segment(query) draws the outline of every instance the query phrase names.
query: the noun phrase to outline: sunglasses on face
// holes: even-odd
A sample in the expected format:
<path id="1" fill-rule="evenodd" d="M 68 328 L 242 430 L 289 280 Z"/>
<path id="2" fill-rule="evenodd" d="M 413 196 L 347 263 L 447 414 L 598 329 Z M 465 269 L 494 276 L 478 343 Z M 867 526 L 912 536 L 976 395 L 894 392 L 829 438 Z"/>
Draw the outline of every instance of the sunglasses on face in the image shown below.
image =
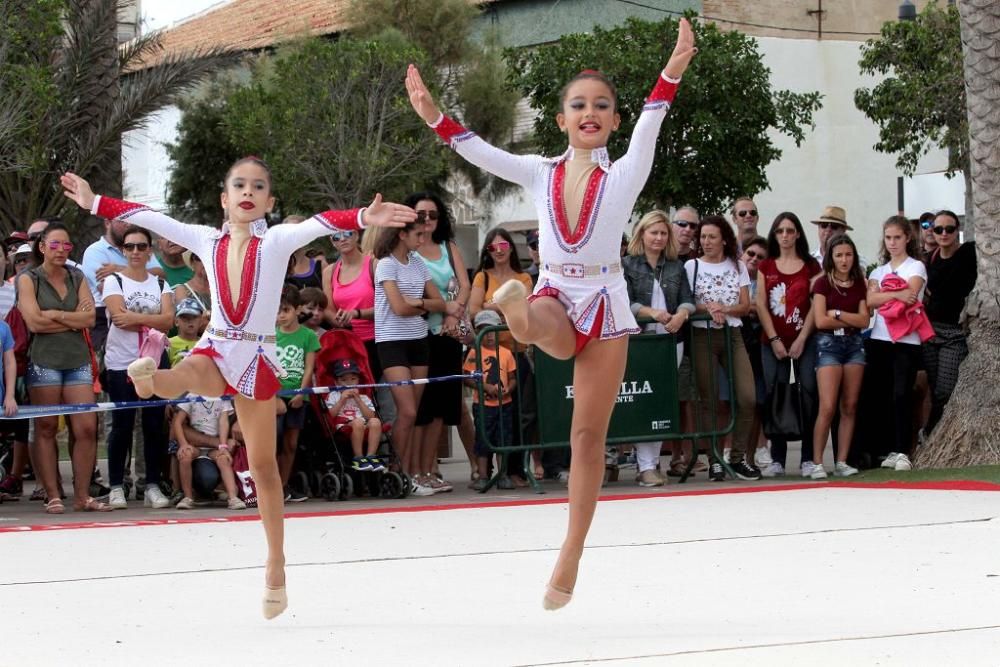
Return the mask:
<path id="1" fill-rule="evenodd" d="M 757 217 L 759 212 L 755 209 L 749 209 L 745 210 L 737 211 L 737 216 L 741 218 L 748 216 Z"/>
<path id="2" fill-rule="evenodd" d="M 953 225 L 949 225 L 947 226 L 936 226 L 932 229 L 935 235 L 953 234 L 957 230 L 957 226 Z"/>
<path id="3" fill-rule="evenodd" d="M 933 225 L 933 224 L 931 220 L 926 220 L 922 222 L 921 221 L 920 226 L 923 230 L 927 230 L 932 229 Z"/>
<path id="4" fill-rule="evenodd" d="M 766 259 L 766 254 L 756 252 L 752 250 L 747 250 L 745 253 L 749 258 L 754 259 Z"/>
<path id="5" fill-rule="evenodd" d="M 354 234 L 354 231 L 339 231 L 331 234 L 331 238 L 333 242 L 337 242 L 353 238 Z"/>
<path id="6" fill-rule="evenodd" d="M 504 241 L 489 244 L 486 248 L 488 252 L 501 252 L 509 250 L 511 246 L 508 242 Z"/>
<path id="7" fill-rule="evenodd" d="M 673 221 L 672 225 L 673 224 L 678 227 L 684 229 L 696 226 L 697 223 L 690 222 L 684 221 Z"/>
<path id="8" fill-rule="evenodd" d="M 47 242 L 48 249 L 55 251 L 56 250 L 62 249 L 68 252 L 72 251 L 74 246 L 73 242 L 52 240 Z"/>
<path id="9" fill-rule="evenodd" d="M 821 229 L 828 229 L 833 228 L 834 230 L 846 228 L 846 226 L 841 224 L 828 222 L 824 221 L 825 222 L 819 222 L 818 225 Z"/>
<path id="10" fill-rule="evenodd" d="M 13 261 L 14 265 L 19 264 L 26 263 L 29 261 L 29 257 L 25 256 L 21 256 L 23 257 L 16 257 Z"/>
<path id="11" fill-rule="evenodd" d="M 417 211 L 417 221 L 432 220 L 438 220 L 439 215 L 438 211 L 434 210 L 427 211 L 423 210 L 421 211 Z"/>
<path id="12" fill-rule="evenodd" d="M 136 251 L 143 252 L 147 251 L 150 247 L 148 243 L 144 242 L 138 243 L 123 243 L 122 248 L 127 252 L 131 252 Z"/>

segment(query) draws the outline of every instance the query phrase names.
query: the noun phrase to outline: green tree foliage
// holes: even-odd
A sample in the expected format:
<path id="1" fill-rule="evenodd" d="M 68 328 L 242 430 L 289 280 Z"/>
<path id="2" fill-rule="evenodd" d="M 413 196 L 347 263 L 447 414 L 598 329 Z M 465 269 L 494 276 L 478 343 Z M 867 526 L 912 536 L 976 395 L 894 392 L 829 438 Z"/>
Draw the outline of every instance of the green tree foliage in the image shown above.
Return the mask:
<path id="1" fill-rule="evenodd" d="M 712 24 L 692 23 L 699 49 L 659 135 L 652 172 L 638 204 L 642 208 L 690 204 L 705 212 L 721 210 L 738 196 L 760 192 L 769 186 L 764 169 L 782 154 L 768 135 L 773 130 L 789 136 L 799 145 L 804 140 L 804 128 L 812 126 L 812 115 L 820 106 L 820 94 L 774 90 L 755 40 L 739 32 L 722 32 Z M 595 27 L 591 33 L 566 35 L 557 43 L 531 50 L 507 51 L 514 82 L 539 114 L 534 125 L 536 148 L 545 155 L 562 154 L 567 142 L 555 123 L 562 86 L 582 69 L 599 69 L 617 85 L 621 125 L 608 144 L 613 159 L 624 154 L 645 99 L 670 56 L 677 34 L 678 21 L 670 18 L 656 23 L 632 18 L 613 30 Z"/>
<path id="2" fill-rule="evenodd" d="M 212 82 L 202 94 L 180 101 L 178 105 L 182 114 L 177 130 L 180 140 L 166 145 L 167 154 L 176 166 L 170 173 L 167 189 L 167 205 L 175 216 L 188 222 L 206 224 L 217 224 L 221 216 L 220 194 L 224 175 L 231 164 L 244 155 L 240 153 L 239 147 L 229 140 L 226 129 L 227 104 L 226 97 L 233 88 L 233 83 L 218 79 Z"/>
<path id="3" fill-rule="evenodd" d="M 168 57 L 155 66 L 143 69 L 141 63 L 161 49 L 158 34 L 138 38 L 120 48 L 116 46 L 117 15 L 129 0 L 4 0 L 0 14 L 0 52 L 4 60 L 2 86 L 4 101 L 0 103 L 0 136 L 7 159 L 16 163 L 16 169 L 0 170 L 0 230 L 4 235 L 40 216 L 62 214 L 76 220 L 78 207 L 67 204 L 58 182 L 59 174 L 71 169 L 96 183 L 120 192 L 120 143 L 122 134 L 141 127 L 154 112 L 169 104 L 213 70 L 233 64 L 237 56 L 207 49 Z M 13 99 L 28 115 L 12 130 L 3 127 Z M 88 235 L 85 228 L 77 239 L 83 245 Z"/>
<path id="4" fill-rule="evenodd" d="M 911 176 L 921 156 L 935 146 L 949 151 L 948 174 L 960 170 L 968 174 L 968 148 L 969 142 L 959 12 L 955 6 L 942 7 L 931 1 L 918 15 L 915 21 L 888 22 L 883 26 L 880 37 L 864 43 L 859 66 L 863 73 L 887 77 L 872 88 L 860 88 L 855 93 L 855 106 L 879 127 L 879 142 L 874 146 L 877 151 L 898 155 L 896 167 Z"/>
<path id="5" fill-rule="evenodd" d="M 283 48 L 275 57 L 265 57 L 254 69 L 250 83 L 228 94 L 225 128 L 229 141 L 243 152 L 262 155 L 272 168 L 283 214 L 366 204 L 376 191 L 395 199 L 405 196 L 414 186 L 442 178 L 445 168 L 444 154 L 432 134 L 412 112 L 401 84 L 409 62 L 422 62 L 423 54 L 397 33 L 386 33 L 374 41 L 344 37 L 335 41 L 314 38 Z"/>
<path id="6" fill-rule="evenodd" d="M 471 35 L 472 23 L 480 11 L 467 0 L 351 0 L 348 13 L 353 32 L 360 35 L 378 35 L 388 26 L 400 32 L 427 54 L 427 61 L 431 67 L 422 69 L 422 74 L 444 112 L 460 118 L 486 140 L 503 148 L 516 149 L 512 134 L 516 117 L 517 96 L 510 84 L 500 36 L 496 31 L 486 31 L 480 41 L 473 40 Z M 495 178 L 449 152 L 450 167 L 467 178 L 476 194 L 486 200 L 496 200 L 513 187 L 505 181 Z"/>

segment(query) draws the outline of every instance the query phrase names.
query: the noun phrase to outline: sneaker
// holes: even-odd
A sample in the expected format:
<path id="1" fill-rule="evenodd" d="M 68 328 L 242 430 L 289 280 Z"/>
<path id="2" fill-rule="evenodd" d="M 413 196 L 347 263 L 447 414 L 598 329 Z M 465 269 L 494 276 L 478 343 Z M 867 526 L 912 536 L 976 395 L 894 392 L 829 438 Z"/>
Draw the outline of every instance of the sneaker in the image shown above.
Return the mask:
<path id="1" fill-rule="evenodd" d="M 164 495 L 157 485 L 149 485 L 145 491 L 143 505 L 145 508 L 162 509 L 170 507 L 170 501 L 168 497 Z"/>
<path id="2" fill-rule="evenodd" d="M 216 489 L 214 492 L 214 497 L 216 502 L 228 502 L 229 496 L 225 490 L 221 489 Z"/>
<path id="3" fill-rule="evenodd" d="M 367 459 L 363 457 L 353 457 L 351 464 L 351 468 L 356 471 L 367 471 L 371 470 L 371 466 Z"/>
<path id="4" fill-rule="evenodd" d="M 194 509 L 196 505 L 194 499 L 184 496 L 175 506 L 175 508 L 181 510 L 187 510 Z"/>
<path id="5" fill-rule="evenodd" d="M 895 469 L 896 463 L 901 454 L 893 452 L 888 454 L 881 464 L 881 468 Z"/>
<path id="6" fill-rule="evenodd" d="M 764 469 L 770 466 L 773 462 L 768 446 L 756 448 L 754 459 L 756 465 L 761 468 Z"/>
<path id="7" fill-rule="evenodd" d="M 286 492 L 285 502 L 296 503 L 304 502 L 308 500 L 308 496 L 307 496 L 293 489 L 289 488 L 285 490 Z"/>
<path id="8" fill-rule="evenodd" d="M 557 476 L 557 480 L 564 485 L 568 485 L 569 481 L 569 470 L 561 470 Z"/>
<path id="9" fill-rule="evenodd" d="M 731 466 L 737 478 L 746 481 L 753 481 L 760 480 L 762 476 L 761 471 L 744 459 L 732 465 Z"/>
<path id="10" fill-rule="evenodd" d="M 731 448 L 724 448 L 722 458 L 724 463 L 730 463 L 730 458 Z"/>
<path id="11" fill-rule="evenodd" d="M 761 472 L 762 477 L 769 478 L 784 476 L 785 472 L 784 467 L 778 462 L 772 461 L 769 465 L 764 468 Z"/>
<path id="12" fill-rule="evenodd" d="M 638 485 L 641 487 L 649 487 L 664 486 L 664 480 L 655 470 L 651 469 L 640 472 L 638 479 Z"/>
<path id="13" fill-rule="evenodd" d="M 230 510 L 245 510 L 247 507 L 244 501 L 237 497 L 230 497 L 227 502 L 227 508 Z"/>
<path id="14" fill-rule="evenodd" d="M 858 474 L 859 470 L 851 466 L 845 462 L 838 462 L 835 464 L 834 475 L 838 477 L 849 477 Z"/>
<path id="15" fill-rule="evenodd" d="M 183 492 L 179 490 L 173 492 L 169 498 L 171 505 L 176 506 L 184 497 Z"/>
<path id="16" fill-rule="evenodd" d="M 827 479 L 828 475 L 825 469 L 822 465 L 813 465 L 812 470 L 810 474 L 810 478 L 814 480 L 818 480 Z"/>
<path id="17" fill-rule="evenodd" d="M 453 486 L 441 477 L 436 475 L 431 475 L 429 478 L 430 486 L 435 493 L 445 493 L 453 491 Z"/>
<path id="18" fill-rule="evenodd" d="M 428 485 L 426 485 L 419 481 L 415 478 L 411 478 L 411 495 L 423 497 L 434 495 L 435 491 Z"/>
<path id="19" fill-rule="evenodd" d="M 489 484 L 489 480 L 481 478 L 471 483 L 470 488 L 475 491 L 481 493 L 485 493 L 488 489 Z"/>
<path id="20" fill-rule="evenodd" d="M 800 468 L 802 478 L 810 478 L 815 465 L 812 461 L 806 461 L 801 463 Z"/>
<path id="21" fill-rule="evenodd" d="M 370 470 L 373 472 L 381 472 L 386 470 L 385 464 L 380 457 L 368 457 L 367 459 L 370 465 Z"/>
<path id="22" fill-rule="evenodd" d="M 912 464 L 909 458 L 906 454 L 898 454 L 894 464 L 894 470 L 899 471 L 910 471 L 912 468 Z"/>
<path id="23" fill-rule="evenodd" d="M 123 486 L 115 486 L 110 489 L 108 504 L 114 509 L 119 509 L 123 510 L 128 508 Z"/>
<path id="24" fill-rule="evenodd" d="M 714 462 L 709 465 L 709 480 L 715 482 L 724 482 L 726 478 L 726 473 L 721 463 Z"/>

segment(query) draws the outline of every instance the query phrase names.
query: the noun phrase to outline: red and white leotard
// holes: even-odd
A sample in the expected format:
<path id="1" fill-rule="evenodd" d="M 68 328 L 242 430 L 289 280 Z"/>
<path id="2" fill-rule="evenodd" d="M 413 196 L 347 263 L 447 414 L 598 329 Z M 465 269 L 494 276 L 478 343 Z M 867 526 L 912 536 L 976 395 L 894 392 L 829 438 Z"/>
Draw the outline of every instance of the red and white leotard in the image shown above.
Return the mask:
<path id="1" fill-rule="evenodd" d="M 646 182 L 653 163 L 656 137 L 680 83 L 661 75 L 648 98 L 634 129 L 627 153 L 613 164 L 605 147 L 593 150 L 590 158 L 598 167 L 576 186 L 582 189 L 582 204 L 578 225 L 573 230 L 567 218 L 566 187 L 575 187 L 567 182 L 567 162 L 574 158 L 573 147 L 557 158 L 513 155 L 490 145 L 444 114 L 430 127 L 460 155 L 477 166 L 501 178 L 521 185 L 532 195 L 539 217 L 539 278 L 532 297 L 553 296 L 561 300 L 580 337 L 609 339 L 640 332 L 631 310 L 620 259 L 620 242 L 636 201 Z"/>
<path id="2" fill-rule="evenodd" d="M 91 213 L 107 219 L 119 219 L 150 230 L 194 252 L 205 263 L 213 301 L 209 326 L 191 353 L 212 357 L 232 391 L 257 399 L 271 398 L 280 388 L 279 376 L 283 374 L 275 349 L 275 324 L 280 302 L 280 294 L 290 254 L 313 240 L 338 230 L 355 230 L 361 228 L 363 209 L 324 212 L 296 225 L 278 225 L 269 229 L 262 218 L 251 223 L 251 235 L 243 261 L 242 280 L 237 302 L 233 304 L 226 265 L 227 252 L 230 242 L 229 223 L 223 223 L 221 230 L 206 226 L 181 223 L 144 205 L 98 196 L 93 205 Z"/>

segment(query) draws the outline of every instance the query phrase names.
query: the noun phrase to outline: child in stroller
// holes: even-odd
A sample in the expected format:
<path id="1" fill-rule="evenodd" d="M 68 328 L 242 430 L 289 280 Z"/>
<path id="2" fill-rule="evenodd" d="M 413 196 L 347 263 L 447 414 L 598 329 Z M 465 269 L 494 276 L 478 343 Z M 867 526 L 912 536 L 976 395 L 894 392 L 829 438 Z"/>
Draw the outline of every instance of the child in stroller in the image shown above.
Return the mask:
<path id="1" fill-rule="evenodd" d="M 386 468 L 377 454 L 382 434 L 382 423 L 376 414 L 374 405 L 370 397 L 357 389 L 347 388 L 358 385 L 360 381 L 360 371 L 357 364 L 351 359 L 341 359 L 331 363 L 332 369 L 328 368 L 336 378 L 337 384 L 342 389 L 330 391 L 325 401 L 329 416 L 339 432 L 350 436 L 353 455 L 352 469 L 361 472 L 381 472 Z"/>
<path id="2" fill-rule="evenodd" d="M 411 492 L 406 477 L 397 472 L 398 459 L 387 436 L 392 427 L 379 416 L 373 388 L 359 387 L 353 390 L 332 392 L 326 402 L 314 396 L 313 407 L 332 445 L 313 453 L 314 476 L 318 478 L 318 494 L 328 499 L 347 499 L 354 494 L 355 489 L 372 497 L 404 498 Z M 321 387 L 336 386 L 341 387 L 347 383 L 369 385 L 374 383 L 364 342 L 353 332 L 346 329 L 333 329 L 320 336 L 320 349 L 316 357 L 316 385 Z M 355 436 L 354 429 L 338 418 L 342 405 L 335 411 L 329 410 L 348 392 L 353 396 L 357 391 L 357 399 L 351 399 L 367 422 L 365 429 Z M 344 464 L 344 459 L 353 457 L 357 464 L 349 467 Z M 358 379 L 345 379 L 353 370 Z M 371 418 L 361 407 L 371 408 Z M 359 458 L 367 459 L 368 466 L 361 462 Z M 317 463 L 323 471 L 315 471 Z"/>

